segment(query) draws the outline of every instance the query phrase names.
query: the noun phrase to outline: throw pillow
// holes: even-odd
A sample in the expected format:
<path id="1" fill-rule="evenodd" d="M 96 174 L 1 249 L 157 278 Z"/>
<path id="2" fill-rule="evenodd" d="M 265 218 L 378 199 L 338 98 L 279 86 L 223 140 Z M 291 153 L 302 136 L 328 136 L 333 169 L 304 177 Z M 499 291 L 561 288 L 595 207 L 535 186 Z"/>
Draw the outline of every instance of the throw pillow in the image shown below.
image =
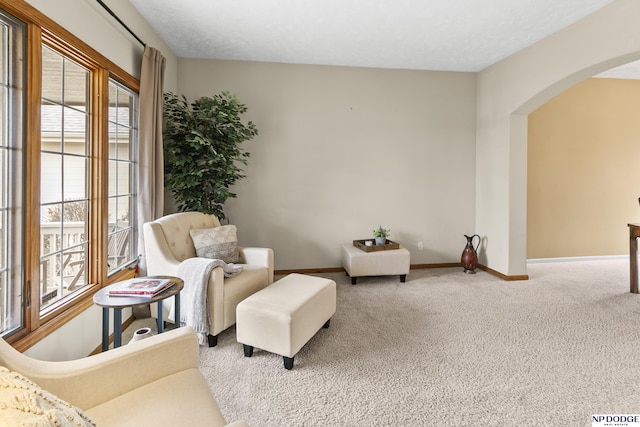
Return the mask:
<path id="1" fill-rule="evenodd" d="M 96 426 L 82 411 L 41 388 L 30 380 L 16 372 L 11 371 L 5 367 L 0 367 L 0 425 L 5 426 L 92 426 Z"/>
<path id="2" fill-rule="evenodd" d="M 221 259 L 228 263 L 236 263 L 240 261 L 239 252 L 237 245 L 237 229 L 235 225 L 225 225 L 208 229 L 191 229 L 190 234 L 194 244 L 197 256 L 200 257 L 214 259 Z"/>

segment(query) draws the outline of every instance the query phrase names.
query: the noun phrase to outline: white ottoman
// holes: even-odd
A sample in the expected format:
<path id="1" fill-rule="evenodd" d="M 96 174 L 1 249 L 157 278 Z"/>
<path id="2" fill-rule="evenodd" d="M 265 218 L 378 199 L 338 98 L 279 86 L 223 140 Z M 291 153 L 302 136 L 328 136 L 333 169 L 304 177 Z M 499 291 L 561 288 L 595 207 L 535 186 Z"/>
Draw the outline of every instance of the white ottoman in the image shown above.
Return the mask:
<path id="1" fill-rule="evenodd" d="M 366 252 L 352 245 L 344 245 L 342 249 L 342 256 L 343 266 L 346 272 L 351 278 L 351 283 L 355 285 L 358 277 L 368 276 L 399 275 L 401 282 L 405 282 L 410 269 L 410 252 L 406 249 L 401 247 L 397 249 Z"/>
<path id="2" fill-rule="evenodd" d="M 239 303 L 236 308 L 236 325 L 237 341 L 243 344 L 245 357 L 252 357 L 254 347 L 284 356 L 284 367 L 288 370 L 292 369 L 295 355 L 321 327 L 329 328 L 330 319 L 336 311 L 336 284 L 333 280 L 294 273 L 288 275 L 269 286 L 255 293 Z"/>

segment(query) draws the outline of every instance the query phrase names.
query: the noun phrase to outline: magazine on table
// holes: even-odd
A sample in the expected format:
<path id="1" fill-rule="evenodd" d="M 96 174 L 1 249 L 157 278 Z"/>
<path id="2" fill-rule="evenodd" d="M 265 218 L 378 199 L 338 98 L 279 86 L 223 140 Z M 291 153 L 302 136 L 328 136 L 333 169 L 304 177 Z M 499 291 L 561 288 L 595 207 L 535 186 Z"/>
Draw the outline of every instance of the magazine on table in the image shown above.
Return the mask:
<path id="1" fill-rule="evenodd" d="M 173 285 L 173 283 L 170 279 L 158 278 L 135 278 L 123 282 L 109 290 L 109 296 L 129 296 L 152 297 Z"/>

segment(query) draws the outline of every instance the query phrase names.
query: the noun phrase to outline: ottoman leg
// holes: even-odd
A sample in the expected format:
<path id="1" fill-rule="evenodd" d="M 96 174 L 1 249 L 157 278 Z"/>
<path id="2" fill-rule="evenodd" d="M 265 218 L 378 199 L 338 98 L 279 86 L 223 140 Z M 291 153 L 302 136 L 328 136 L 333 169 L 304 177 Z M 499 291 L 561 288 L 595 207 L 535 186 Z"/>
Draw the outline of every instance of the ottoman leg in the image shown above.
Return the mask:
<path id="1" fill-rule="evenodd" d="M 356 284 L 357 278 L 352 276 L 351 279 L 351 284 L 354 285 Z"/>
<path id="2" fill-rule="evenodd" d="M 285 369 L 290 370 L 293 368 L 294 361 L 294 357 L 288 358 L 290 357 L 283 356 L 284 364 Z"/>
<path id="3" fill-rule="evenodd" d="M 327 320 L 323 326 L 323 328 L 329 328 L 331 319 Z"/>
<path id="4" fill-rule="evenodd" d="M 243 344 L 244 356 L 247 357 L 252 357 L 253 352 L 254 348 L 253 346 L 248 346 L 250 345 Z"/>
<path id="5" fill-rule="evenodd" d="M 402 275 L 400 275 L 400 281 L 403 283 L 407 282 L 406 281 L 406 274 Z"/>
<path id="6" fill-rule="evenodd" d="M 210 347 L 214 347 L 217 345 L 218 337 L 217 335 L 215 336 L 208 334 L 207 339 L 208 337 L 208 346 Z"/>

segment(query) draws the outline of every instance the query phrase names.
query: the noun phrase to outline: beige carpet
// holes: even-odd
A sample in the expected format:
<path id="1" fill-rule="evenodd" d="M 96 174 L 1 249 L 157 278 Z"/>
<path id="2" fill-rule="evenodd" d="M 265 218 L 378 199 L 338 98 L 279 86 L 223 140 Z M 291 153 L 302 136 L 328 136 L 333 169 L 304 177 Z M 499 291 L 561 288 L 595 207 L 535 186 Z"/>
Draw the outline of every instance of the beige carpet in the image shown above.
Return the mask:
<path id="1" fill-rule="evenodd" d="M 338 283 L 337 310 L 329 329 L 321 329 L 296 357 L 293 371 L 284 370 L 281 357 L 257 349 L 252 358 L 245 358 L 233 327 L 221 334 L 217 348 L 201 347 L 201 367 L 227 421 L 243 419 L 253 426 L 591 426 L 591 414 L 640 414 L 640 295 L 629 294 L 628 259 L 529 265 L 530 281 L 506 282 L 480 271 L 474 275 L 464 274 L 460 268 L 412 270 L 406 284 L 399 283 L 397 277 L 361 279 L 354 287 L 343 273 L 323 274 Z"/>

